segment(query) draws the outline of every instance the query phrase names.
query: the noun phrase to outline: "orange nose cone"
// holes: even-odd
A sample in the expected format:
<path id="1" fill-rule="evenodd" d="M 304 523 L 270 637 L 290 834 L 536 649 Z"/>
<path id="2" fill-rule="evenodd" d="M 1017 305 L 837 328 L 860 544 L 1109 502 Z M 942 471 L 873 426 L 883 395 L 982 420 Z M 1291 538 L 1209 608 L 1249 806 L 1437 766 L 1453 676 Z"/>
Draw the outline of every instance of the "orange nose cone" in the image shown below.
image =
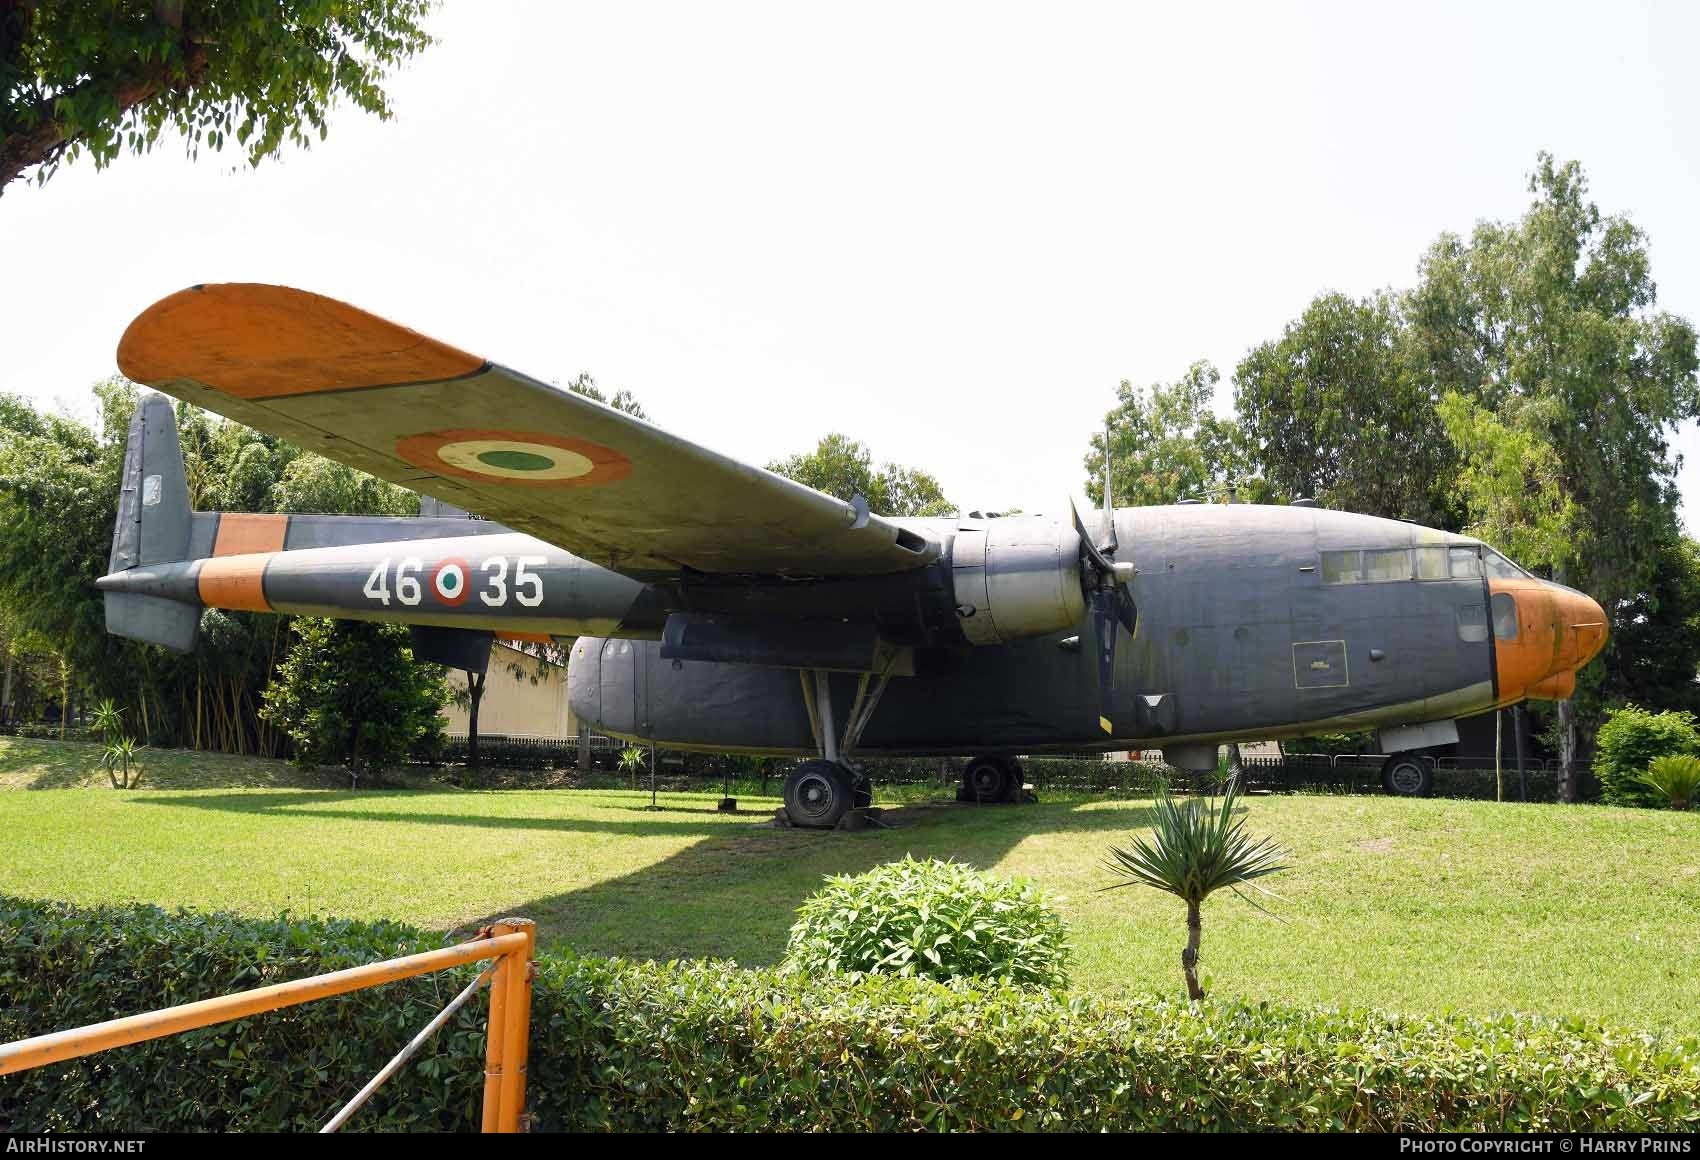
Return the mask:
<path id="1" fill-rule="evenodd" d="M 1607 638 L 1606 618 L 1600 605 L 1586 595 L 1560 585 L 1522 578 L 1513 580 L 1490 579 L 1490 588 L 1496 600 L 1495 651 L 1500 704 L 1510 704 L 1527 699 L 1566 699 L 1575 691 L 1575 673 L 1601 651 Z M 1515 633 L 1507 635 L 1508 622 L 1496 609 L 1506 598 L 1515 601 Z"/>
<path id="2" fill-rule="evenodd" d="M 1591 661 L 1603 648 L 1608 636 L 1607 622 L 1603 608 L 1594 600 L 1577 592 L 1575 597 L 1579 606 L 1574 609 L 1578 618 L 1569 625 L 1576 638 L 1578 651 L 1577 669 L 1581 668 Z"/>

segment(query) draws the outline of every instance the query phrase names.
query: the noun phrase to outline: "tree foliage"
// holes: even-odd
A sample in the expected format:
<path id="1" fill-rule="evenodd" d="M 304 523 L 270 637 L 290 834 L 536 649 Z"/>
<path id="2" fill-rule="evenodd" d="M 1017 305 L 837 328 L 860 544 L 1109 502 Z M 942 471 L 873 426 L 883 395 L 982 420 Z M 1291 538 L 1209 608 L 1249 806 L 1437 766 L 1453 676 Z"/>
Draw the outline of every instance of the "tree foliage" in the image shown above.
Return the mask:
<path id="1" fill-rule="evenodd" d="M 1169 384 L 1155 383 L 1142 389 L 1123 379 L 1117 391 L 1118 404 L 1106 416 L 1114 501 L 1123 507 L 1168 504 L 1234 489 L 1237 497 L 1250 501 L 1264 493 L 1260 481 L 1253 479 L 1239 442 L 1239 426 L 1231 419 L 1217 418 L 1212 405 L 1220 373 L 1208 361 L 1195 362 L 1181 379 Z M 1088 495 L 1094 503 L 1103 503 L 1102 473 L 1106 433 L 1093 435 L 1085 462 Z"/>
<path id="2" fill-rule="evenodd" d="M 1253 348 L 1235 370 L 1235 401 L 1253 459 L 1277 493 L 1316 498 L 1322 505 L 1445 526 L 1450 520 L 1448 488 L 1456 456 L 1435 413 L 1432 390 L 1410 371 L 1403 339 L 1403 319 L 1397 298 L 1387 292 L 1359 300 L 1332 292 L 1316 298 L 1279 338 Z"/>
<path id="3" fill-rule="evenodd" d="M 414 749 L 440 746 L 442 729 L 441 711 L 449 696 L 440 666 L 413 663 L 406 625 L 300 617 L 291 622 L 292 641 L 278 669 L 277 678 L 266 688 L 261 715 L 284 731 L 294 742 L 296 761 L 305 766 L 340 764 L 348 770 L 354 785 L 361 775 L 403 764 Z"/>
<path id="4" fill-rule="evenodd" d="M 307 147 L 326 136 L 330 111 L 344 101 L 386 120 L 392 111 L 382 86 L 390 70 L 431 43 L 421 24 L 433 0 L 112 0 L 79 4 L 66 0 L 0 0 L 0 190 L 32 165 L 43 182 L 64 162 L 85 151 L 102 168 L 124 153 L 146 153 L 168 128 L 183 136 L 190 157 L 233 141 L 252 164 L 277 155 L 286 144 Z"/>
<path id="5" fill-rule="evenodd" d="M 649 417 L 632 392 L 622 388 L 609 396 L 598 386 L 593 376 L 588 373 L 582 372 L 567 384 L 567 389 L 642 420 L 648 421 Z"/>
<path id="6" fill-rule="evenodd" d="M 857 494 L 865 497 L 873 513 L 890 516 L 938 516 L 954 514 L 957 509 L 946 498 L 937 480 L 924 471 L 887 462 L 876 469 L 868 446 L 839 433 L 830 433 L 821 439 L 814 450 L 769 463 L 767 469 L 850 503 Z"/>
<path id="7" fill-rule="evenodd" d="M 1473 529 L 1521 554 L 1524 565 L 1549 569 L 1613 609 L 1652 581 L 1663 546 L 1675 535 L 1676 467 L 1668 441 L 1677 423 L 1700 416 L 1695 329 L 1688 321 L 1658 311 L 1645 237 L 1626 217 L 1605 217 L 1591 200 L 1579 165 L 1542 154 L 1528 186 L 1536 199 L 1519 222 L 1481 222 L 1467 243 L 1448 234 L 1424 258 L 1421 282 L 1411 296 L 1412 338 L 1433 389 L 1448 397 L 1440 415 L 1464 465 L 1457 485 Z"/>

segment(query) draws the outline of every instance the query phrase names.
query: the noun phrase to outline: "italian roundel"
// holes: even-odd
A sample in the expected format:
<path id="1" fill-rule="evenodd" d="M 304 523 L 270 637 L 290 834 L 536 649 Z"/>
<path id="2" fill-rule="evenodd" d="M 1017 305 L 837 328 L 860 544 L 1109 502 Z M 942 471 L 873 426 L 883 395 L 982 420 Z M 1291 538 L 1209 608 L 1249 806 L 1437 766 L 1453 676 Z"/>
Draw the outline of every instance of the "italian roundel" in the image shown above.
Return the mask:
<path id="1" fill-rule="evenodd" d="M 456 429 L 412 435 L 397 442 L 397 454 L 408 463 L 433 472 L 462 479 L 534 487 L 588 486 L 617 481 L 629 474 L 632 465 L 626 457 L 608 447 L 587 440 L 535 432 L 476 429 Z"/>
<path id="2" fill-rule="evenodd" d="M 431 591 L 439 602 L 456 608 L 466 600 L 469 588 L 470 567 L 465 560 L 458 558 L 448 558 L 437 564 L 431 575 Z"/>

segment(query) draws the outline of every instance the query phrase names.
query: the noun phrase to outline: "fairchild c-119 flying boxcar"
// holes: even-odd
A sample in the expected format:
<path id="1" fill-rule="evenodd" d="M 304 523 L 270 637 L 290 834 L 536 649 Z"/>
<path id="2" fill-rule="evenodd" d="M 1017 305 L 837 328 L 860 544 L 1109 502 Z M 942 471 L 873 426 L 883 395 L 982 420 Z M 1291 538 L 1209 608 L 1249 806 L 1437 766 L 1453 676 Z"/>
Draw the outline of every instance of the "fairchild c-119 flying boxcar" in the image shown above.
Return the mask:
<path id="1" fill-rule="evenodd" d="M 1124 509 L 1071 517 L 892 519 L 710 451 L 637 419 L 324 297 L 276 286 L 199 285 L 156 302 L 132 323 L 118 347 L 120 369 L 136 381 L 430 497 L 420 518 L 192 513 L 170 403 L 148 395 L 132 423 L 109 573 L 101 579 L 109 631 L 178 649 L 192 648 L 204 606 L 407 623 L 419 658 L 481 671 L 495 636 L 571 640 L 571 708 L 582 722 L 614 736 L 682 749 L 810 756 L 785 781 L 786 809 L 795 823 L 829 827 L 870 795 L 857 755 L 972 754 L 964 779 L 979 798 L 1010 796 L 1020 787 L 1015 753 L 1159 747 L 1180 768 L 1213 768 L 1222 741 L 1378 728 L 1393 790 L 1424 792 L 1428 768 L 1395 752 L 1456 739 L 1455 719 L 1534 698 L 1562 699 L 1606 638 L 1605 614 L 1587 595 L 1532 576 L 1477 540 L 1402 522 L 1304 506 L 1192 505 Z"/>

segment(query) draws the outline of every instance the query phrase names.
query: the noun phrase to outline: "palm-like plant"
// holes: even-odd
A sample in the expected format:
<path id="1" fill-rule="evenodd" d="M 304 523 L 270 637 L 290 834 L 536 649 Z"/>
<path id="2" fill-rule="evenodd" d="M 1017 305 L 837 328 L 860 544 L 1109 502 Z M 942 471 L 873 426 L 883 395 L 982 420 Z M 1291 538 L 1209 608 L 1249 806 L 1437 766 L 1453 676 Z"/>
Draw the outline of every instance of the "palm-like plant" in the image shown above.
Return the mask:
<path id="1" fill-rule="evenodd" d="M 117 737 L 122 726 L 123 710 L 109 698 L 97 703 L 93 713 L 91 723 L 101 734 L 104 741 L 110 744 Z"/>
<path id="2" fill-rule="evenodd" d="M 139 772 L 133 782 L 131 774 L 138 749 L 135 739 L 128 737 L 120 737 L 107 744 L 103 758 L 114 788 L 132 788 L 139 783 Z"/>
<path id="3" fill-rule="evenodd" d="M 1687 810 L 1700 793 L 1700 758 L 1684 755 L 1673 755 L 1656 758 L 1638 780 L 1654 788 L 1668 800 L 1672 809 Z"/>
<path id="4" fill-rule="evenodd" d="M 1206 996 L 1196 974 L 1201 936 L 1201 907 L 1206 898 L 1223 887 L 1235 889 L 1287 868 L 1288 852 L 1268 838 L 1253 838 L 1243 832 L 1244 818 L 1234 816 L 1239 793 L 1237 778 L 1230 778 L 1221 801 L 1195 797 L 1178 802 L 1163 785 L 1156 790 L 1154 830 L 1150 837 L 1136 837 L 1129 848 L 1110 846 L 1108 867 L 1125 880 L 1105 889 L 1142 884 L 1173 894 L 1187 904 L 1188 941 L 1181 959 L 1190 999 L 1199 1001 Z"/>
<path id="5" fill-rule="evenodd" d="M 619 756 L 619 767 L 629 774 L 631 788 L 635 790 L 637 786 L 637 774 L 643 765 L 646 752 L 643 748 L 633 745 L 622 750 Z"/>

